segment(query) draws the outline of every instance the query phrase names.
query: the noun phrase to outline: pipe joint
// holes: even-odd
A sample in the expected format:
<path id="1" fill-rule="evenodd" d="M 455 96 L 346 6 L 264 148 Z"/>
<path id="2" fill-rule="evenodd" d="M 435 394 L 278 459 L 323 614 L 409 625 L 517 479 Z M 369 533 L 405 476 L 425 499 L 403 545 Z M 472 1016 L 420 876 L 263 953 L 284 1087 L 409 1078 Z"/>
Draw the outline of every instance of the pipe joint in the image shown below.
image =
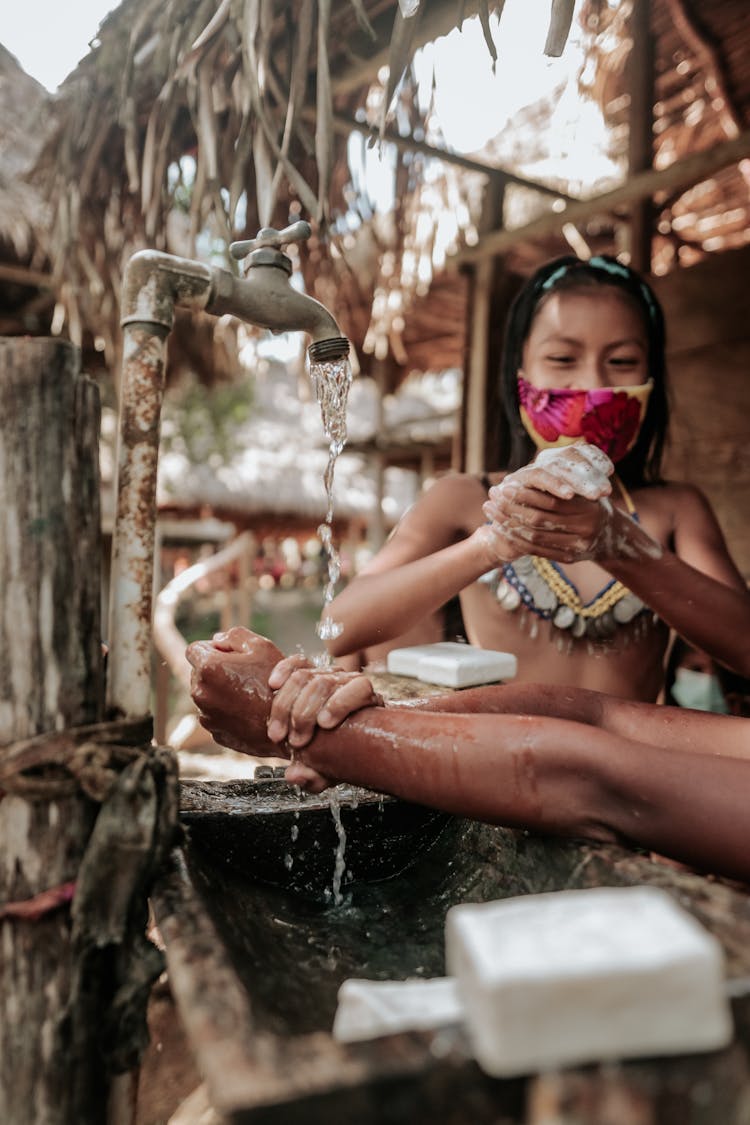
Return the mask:
<path id="1" fill-rule="evenodd" d="M 202 263 L 151 250 L 141 250 L 128 260 L 123 281 L 121 326 L 136 323 L 159 325 L 169 330 L 173 327 L 175 304 L 198 311 L 205 309 L 210 299 L 215 270 Z"/>

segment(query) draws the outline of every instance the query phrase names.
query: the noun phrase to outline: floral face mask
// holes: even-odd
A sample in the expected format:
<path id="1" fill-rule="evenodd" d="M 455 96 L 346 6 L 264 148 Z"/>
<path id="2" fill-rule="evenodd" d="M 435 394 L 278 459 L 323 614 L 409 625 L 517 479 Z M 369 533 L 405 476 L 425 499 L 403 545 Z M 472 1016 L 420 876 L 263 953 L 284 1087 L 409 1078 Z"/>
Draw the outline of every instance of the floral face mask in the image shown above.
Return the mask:
<path id="1" fill-rule="evenodd" d="M 518 379 L 521 421 L 538 449 L 562 446 L 583 440 L 601 449 L 616 464 L 633 448 L 641 428 L 653 382 L 630 387 L 612 387 L 589 390 L 572 389 L 542 389 L 533 386 L 519 374 Z"/>

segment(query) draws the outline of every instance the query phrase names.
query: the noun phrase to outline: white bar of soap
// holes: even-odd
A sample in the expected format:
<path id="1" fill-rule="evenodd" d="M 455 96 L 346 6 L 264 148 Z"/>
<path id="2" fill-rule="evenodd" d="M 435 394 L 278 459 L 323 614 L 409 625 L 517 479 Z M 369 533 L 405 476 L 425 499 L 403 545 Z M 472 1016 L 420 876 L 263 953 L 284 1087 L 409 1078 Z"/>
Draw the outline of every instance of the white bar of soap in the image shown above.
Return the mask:
<path id="1" fill-rule="evenodd" d="M 561 1066 L 619 1058 L 714 1050 L 729 1043 L 734 1029 L 724 989 L 723 951 L 717 940 L 665 892 L 649 886 L 564 891 L 451 908 L 446 919 L 446 963 L 448 973 L 457 979 L 467 1027 L 477 1060 L 487 1073 L 498 1077 L 526 1074 Z"/>
<path id="2" fill-rule="evenodd" d="M 338 994 L 338 1004 L 333 1027 L 333 1037 L 342 1042 L 352 1042 L 410 1030 L 427 1030 L 458 1022 L 462 1019 L 462 1008 L 459 1000 L 455 981 L 449 978 L 419 979 L 403 981 L 374 981 L 354 978 L 343 981 Z"/>
<path id="3" fill-rule="evenodd" d="M 457 688 L 513 679 L 517 672 L 517 658 L 511 653 L 484 649 L 472 645 L 455 642 L 440 642 L 431 644 L 395 649 L 387 654 L 387 671 L 393 674 L 415 677 L 424 682 Z"/>

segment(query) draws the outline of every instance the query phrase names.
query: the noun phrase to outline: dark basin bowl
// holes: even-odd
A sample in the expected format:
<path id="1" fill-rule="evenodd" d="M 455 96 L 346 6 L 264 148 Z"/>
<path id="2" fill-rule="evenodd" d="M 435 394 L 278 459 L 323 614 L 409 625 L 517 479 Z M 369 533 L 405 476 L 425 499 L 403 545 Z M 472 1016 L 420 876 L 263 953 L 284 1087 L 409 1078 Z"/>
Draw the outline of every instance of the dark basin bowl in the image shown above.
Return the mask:
<path id="1" fill-rule="evenodd" d="M 710 1125 L 742 1121 L 750 1087 L 750 902 L 745 890 L 658 862 L 638 852 L 593 843 L 553 840 L 463 820 L 350 787 L 338 787 L 333 813 L 330 794 L 302 798 L 274 778 L 252 782 L 185 783 L 182 804 L 187 840 L 154 897 L 155 916 L 165 941 L 170 979 L 197 1063 L 207 1078 L 214 1103 L 234 1125 L 296 1125 L 354 1121 L 361 1125 L 407 1125 L 424 1120 L 452 1125 L 528 1122 L 529 1088 L 525 1080 L 501 1081 L 488 1078 L 476 1066 L 462 1027 L 388 1036 L 361 1044 L 339 1045 L 330 1036 L 339 985 L 345 978 L 398 979 L 443 975 L 445 913 L 452 904 L 564 889 L 644 883 L 665 888 L 721 940 L 733 989 L 737 1039 L 730 1049 L 710 1055 L 623 1063 L 616 1073 L 621 1093 L 643 1104 L 659 1125 Z M 572 1113 L 607 1101 L 613 1070 L 591 1066 L 554 1080 Z M 335 893 L 336 853 L 342 829 L 347 841 Z"/>

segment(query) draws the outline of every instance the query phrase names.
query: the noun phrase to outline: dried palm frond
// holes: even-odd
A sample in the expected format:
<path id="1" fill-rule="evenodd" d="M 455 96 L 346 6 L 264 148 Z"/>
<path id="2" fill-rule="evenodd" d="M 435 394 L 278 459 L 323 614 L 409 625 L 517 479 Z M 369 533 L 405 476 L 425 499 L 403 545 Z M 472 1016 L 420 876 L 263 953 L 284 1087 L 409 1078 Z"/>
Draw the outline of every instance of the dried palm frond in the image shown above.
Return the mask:
<path id="1" fill-rule="evenodd" d="M 285 226 L 302 212 L 317 224 L 317 242 L 300 254 L 308 288 L 332 303 L 360 350 L 368 333 L 404 359 L 402 320 L 440 262 L 445 233 L 437 211 L 425 220 L 425 211 L 459 197 L 460 223 L 470 223 L 458 172 L 445 170 L 441 181 L 425 176 L 425 160 L 396 160 L 398 209 L 368 244 L 378 260 L 361 278 L 347 263 L 351 226 L 371 223 L 364 204 L 359 219 L 340 122 L 366 107 L 372 90 L 381 110 L 381 127 L 395 105 L 411 129 L 425 125 L 407 76 L 427 18 L 441 9 L 445 30 L 462 20 L 463 6 L 440 0 L 349 0 L 126 0 L 103 21 L 95 48 L 63 85 L 57 103 L 58 125 L 37 166 L 36 177 L 51 205 L 54 220 L 45 237 L 60 284 L 57 294 L 67 325 L 80 324 L 82 337 L 104 339 L 108 357 L 119 336 L 117 313 L 119 278 L 128 255 L 146 245 L 193 256 L 199 246 L 210 245 L 213 254 L 230 240 L 251 237 L 261 225 Z M 487 34 L 490 11 L 502 11 L 503 0 L 474 0 L 466 12 L 480 11 Z M 388 48 L 388 80 L 379 85 L 378 70 Z"/>
<path id="2" fill-rule="evenodd" d="M 559 57 L 563 52 L 567 41 L 574 12 L 575 0 L 552 0 L 551 18 L 544 50 L 545 55 L 552 57 Z"/>
<path id="3" fill-rule="evenodd" d="M 411 16 L 405 17 L 400 8 L 396 11 L 389 49 L 388 80 L 383 100 L 380 124 L 380 135 L 382 140 L 384 135 L 394 94 L 413 56 L 413 46 L 422 8 L 417 7 Z"/>

